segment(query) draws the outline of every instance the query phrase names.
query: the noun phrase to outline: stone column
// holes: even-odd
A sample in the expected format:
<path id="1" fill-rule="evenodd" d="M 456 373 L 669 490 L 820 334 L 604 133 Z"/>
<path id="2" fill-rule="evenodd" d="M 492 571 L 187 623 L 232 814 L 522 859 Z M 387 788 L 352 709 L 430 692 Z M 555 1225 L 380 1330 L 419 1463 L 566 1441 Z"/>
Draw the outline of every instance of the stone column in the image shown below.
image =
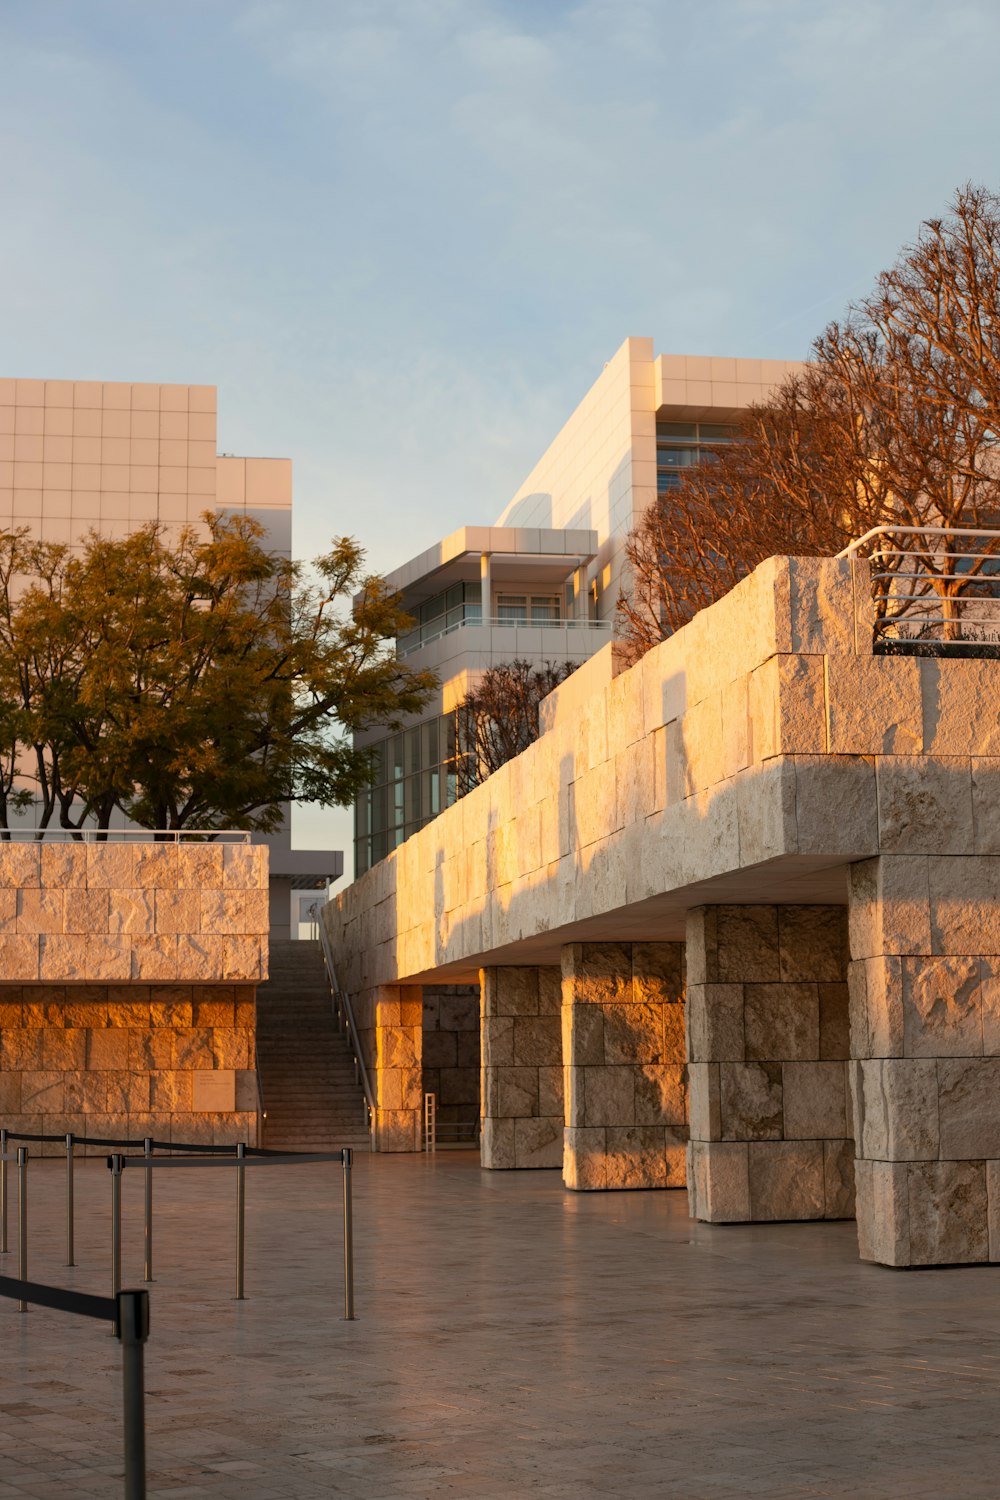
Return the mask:
<path id="1" fill-rule="evenodd" d="M 861 1259 L 894 1266 L 1000 1261 L 1000 956 L 1000 856 L 883 856 L 852 866 L 850 884 L 852 1088 L 857 1142 L 858 1230 Z"/>
<path id="2" fill-rule="evenodd" d="M 491 1169 L 559 1167 L 562 1161 L 563 1103 L 560 1021 L 560 971 L 556 967 L 515 967 L 489 968 L 481 971 L 481 1165 Z"/>
<path id="3" fill-rule="evenodd" d="M 372 992 L 365 1008 L 371 1023 L 372 1088 L 375 1095 L 377 1149 L 383 1152 L 412 1152 L 421 1150 L 422 1112 L 422 989 L 417 985 L 380 986 Z"/>
<path id="4" fill-rule="evenodd" d="M 563 1171 L 565 1185 L 576 1190 L 680 1187 L 684 1185 L 687 1107 L 684 1050 L 683 945 L 676 943 L 586 943 L 567 945 L 562 950 L 562 1015 L 566 1105 Z"/>
<path id="5" fill-rule="evenodd" d="M 840 906 L 707 906 L 689 912 L 687 929 L 688 1035 L 691 1140 L 688 1173 L 691 1216 L 710 1222 L 843 1218 L 853 1217 L 853 1147 L 847 1119 L 847 1074 L 849 1050 L 847 967 L 847 911 Z"/>

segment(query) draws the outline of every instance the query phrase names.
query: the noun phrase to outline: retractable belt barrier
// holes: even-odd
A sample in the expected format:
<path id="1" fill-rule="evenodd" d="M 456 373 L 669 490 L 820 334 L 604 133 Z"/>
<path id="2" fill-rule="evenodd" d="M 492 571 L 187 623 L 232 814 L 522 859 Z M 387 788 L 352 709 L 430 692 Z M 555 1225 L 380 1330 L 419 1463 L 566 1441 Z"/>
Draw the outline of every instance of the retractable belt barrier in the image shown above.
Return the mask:
<path id="1" fill-rule="evenodd" d="M 110 1322 L 122 1346 L 123 1408 L 124 1428 L 125 1500 L 146 1500 L 146 1485 L 144 1401 L 144 1344 L 149 1334 L 149 1294 L 144 1290 L 120 1290 L 115 1298 L 107 1298 L 0 1275 L 0 1297 L 17 1299 L 22 1312 L 29 1302 L 70 1314 Z"/>

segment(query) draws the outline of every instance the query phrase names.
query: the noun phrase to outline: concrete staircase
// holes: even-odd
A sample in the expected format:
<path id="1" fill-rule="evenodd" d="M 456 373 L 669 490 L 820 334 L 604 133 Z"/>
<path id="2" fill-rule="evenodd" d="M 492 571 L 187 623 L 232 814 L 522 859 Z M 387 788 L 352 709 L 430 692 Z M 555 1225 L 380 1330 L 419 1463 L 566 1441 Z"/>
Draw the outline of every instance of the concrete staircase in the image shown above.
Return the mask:
<path id="1" fill-rule="evenodd" d="M 270 979 L 257 990 L 257 1053 L 266 1114 L 262 1139 L 264 1147 L 294 1150 L 326 1150 L 348 1145 L 364 1149 L 369 1146 L 363 1089 L 357 1081 L 348 1038 L 336 1030 L 319 942 L 272 941 L 270 945 Z"/>

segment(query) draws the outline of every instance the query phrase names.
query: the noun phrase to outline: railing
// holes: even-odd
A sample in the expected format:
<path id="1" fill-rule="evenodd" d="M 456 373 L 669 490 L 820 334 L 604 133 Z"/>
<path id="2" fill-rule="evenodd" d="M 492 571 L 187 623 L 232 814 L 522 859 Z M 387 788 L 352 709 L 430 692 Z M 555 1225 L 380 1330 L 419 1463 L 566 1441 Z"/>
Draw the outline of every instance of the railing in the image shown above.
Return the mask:
<path id="1" fill-rule="evenodd" d="M 576 618 L 548 619 L 477 617 L 464 619 L 434 628 L 429 625 L 400 638 L 397 643 L 397 659 L 401 659 L 429 644 L 468 626 L 484 627 L 494 629 L 541 630 L 577 630 L 584 629 L 610 634 L 613 622 L 604 620 L 598 621 Z"/>
<path id="2" fill-rule="evenodd" d="M 40 841 L 98 843 L 132 840 L 138 842 L 208 842 L 246 845 L 252 843 L 253 833 L 243 830 L 156 830 L 136 828 L 101 829 L 90 827 L 77 829 L 57 827 L 35 828 L 18 827 L 0 830 L 0 841 Z"/>
<path id="3" fill-rule="evenodd" d="M 366 1122 L 373 1150 L 377 1149 L 375 1128 L 376 1120 L 375 1100 L 364 1060 L 363 1052 L 350 998 L 338 985 L 332 951 L 324 924 L 317 913 L 317 929 L 335 1018 L 340 1026 L 342 1019 L 346 1024 L 355 1066 L 356 1077 L 363 1090 L 366 1107 Z"/>
<path id="4" fill-rule="evenodd" d="M 866 557 L 869 563 L 874 606 L 873 651 L 877 654 L 901 654 L 935 656 L 1000 656 L 1000 530 L 938 527 L 884 526 L 871 530 L 837 555 L 841 558 Z"/>

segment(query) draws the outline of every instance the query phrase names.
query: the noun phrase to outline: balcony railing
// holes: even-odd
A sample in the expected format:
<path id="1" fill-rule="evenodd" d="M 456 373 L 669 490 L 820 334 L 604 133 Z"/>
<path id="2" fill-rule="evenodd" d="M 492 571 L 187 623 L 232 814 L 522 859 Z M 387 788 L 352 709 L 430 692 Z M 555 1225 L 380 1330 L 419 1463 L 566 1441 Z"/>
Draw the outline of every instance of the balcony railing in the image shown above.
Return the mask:
<path id="1" fill-rule="evenodd" d="M 841 552 L 839 557 L 864 557 L 869 561 L 874 614 L 873 653 L 936 656 L 1000 657 L 1000 530 L 901 526 L 886 526 L 873 529 Z"/>
<path id="2" fill-rule="evenodd" d="M 525 616 L 509 617 L 489 617 L 484 619 L 477 614 L 454 620 L 446 619 L 431 622 L 399 638 L 397 645 L 397 658 L 402 659 L 425 646 L 467 626 L 483 627 L 493 629 L 542 630 L 590 630 L 610 636 L 613 622 L 571 618 L 551 619 L 529 618 Z"/>

